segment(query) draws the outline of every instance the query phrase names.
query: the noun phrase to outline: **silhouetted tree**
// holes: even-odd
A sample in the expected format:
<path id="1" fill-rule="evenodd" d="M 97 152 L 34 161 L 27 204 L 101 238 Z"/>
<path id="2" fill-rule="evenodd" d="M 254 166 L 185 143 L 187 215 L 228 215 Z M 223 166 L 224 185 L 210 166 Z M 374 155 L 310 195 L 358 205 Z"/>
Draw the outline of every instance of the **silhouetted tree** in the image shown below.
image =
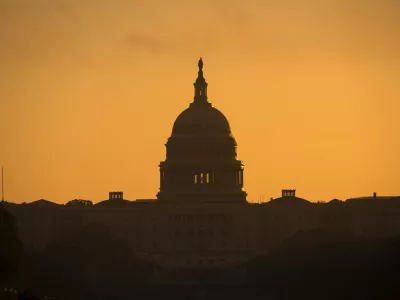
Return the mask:
<path id="1" fill-rule="evenodd" d="M 279 246 L 263 257 L 259 257 L 246 266 L 250 281 L 263 285 L 278 287 L 284 290 L 290 290 L 303 295 L 317 291 L 323 293 L 318 295 L 317 299 L 344 299 L 344 296 L 351 298 L 353 296 L 365 299 L 393 299 L 386 296 L 393 295 L 400 296 L 400 289 L 396 287 L 400 277 L 398 273 L 400 254 L 400 238 L 383 238 L 369 239 L 345 235 L 339 235 L 334 232 L 320 229 L 311 232 L 299 234 L 285 241 Z"/>
<path id="2" fill-rule="evenodd" d="M 50 243 L 41 256 L 41 269 L 36 276 L 35 288 L 46 293 L 57 295 L 61 293 L 66 296 L 84 295 L 93 291 L 97 290 L 103 293 L 111 292 L 113 293 L 131 288 L 132 284 L 137 284 L 145 282 L 152 272 L 149 266 L 136 257 L 131 248 L 121 240 L 118 237 L 109 227 L 100 223 L 93 223 L 85 226 L 79 231 L 64 240 L 57 239 Z"/>
<path id="3" fill-rule="evenodd" d="M 0 203 L 0 283 L 8 281 L 17 273 L 19 261 L 20 261 L 22 252 L 22 244 L 19 239 L 18 236 L 16 224 L 16 221 L 13 215 L 8 212 L 4 207 L 4 203 Z"/>
<path id="4" fill-rule="evenodd" d="M 70 201 L 65 204 L 66 207 L 91 207 L 93 206 L 93 202 L 89 200 L 75 199 Z"/>

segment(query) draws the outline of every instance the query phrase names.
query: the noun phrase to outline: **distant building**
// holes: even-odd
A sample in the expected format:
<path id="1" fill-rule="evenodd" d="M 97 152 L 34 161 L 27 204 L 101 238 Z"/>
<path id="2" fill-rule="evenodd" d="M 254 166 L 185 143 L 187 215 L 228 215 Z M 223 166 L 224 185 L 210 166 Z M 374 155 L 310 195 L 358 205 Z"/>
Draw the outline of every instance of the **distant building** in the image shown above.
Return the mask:
<path id="1" fill-rule="evenodd" d="M 200 58 L 197 78 L 194 84 L 194 101 L 177 118 L 173 126 L 172 133 L 166 144 L 166 159 L 160 163 L 160 188 L 156 199 L 138 199 L 134 201 L 125 200 L 122 191 L 109 192 L 109 198 L 94 205 L 85 200 L 74 199 L 67 205 L 59 205 L 43 199 L 27 204 L 18 205 L 7 203 L 7 207 L 17 217 L 21 239 L 27 247 L 42 249 L 52 239 L 62 239 L 72 234 L 87 223 L 102 222 L 108 225 L 123 239 L 128 242 L 138 255 L 154 264 L 168 268 L 216 268 L 235 265 L 267 252 L 276 245 L 300 231 L 306 231 L 321 228 L 364 236 L 388 236 L 400 234 L 400 197 L 380 197 L 376 196 L 350 199 L 344 202 L 335 199 L 327 203 L 312 203 L 296 196 L 296 190 L 282 190 L 282 196 L 261 204 L 249 204 L 244 187 L 244 163 L 237 159 L 237 144 L 226 117 L 208 102 L 207 85 L 203 75 L 203 63 Z"/>

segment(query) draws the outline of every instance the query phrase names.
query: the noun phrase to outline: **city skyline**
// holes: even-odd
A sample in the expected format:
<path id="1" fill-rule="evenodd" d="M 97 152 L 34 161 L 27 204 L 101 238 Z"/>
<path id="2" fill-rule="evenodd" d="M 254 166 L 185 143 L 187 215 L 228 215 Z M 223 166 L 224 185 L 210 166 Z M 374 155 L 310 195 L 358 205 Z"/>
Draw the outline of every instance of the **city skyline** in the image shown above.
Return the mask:
<path id="1" fill-rule="evenodd" d="M 209 84 L 209 99 L 229 120 L 238 145 L 238 157 L 245 163 L 245 186 L 248 202 L 258 202 L 262 194 L 265 201 L 279 196 L 282 189 L 296 189 L 298 196 L 314 201 L 369 196 L 376 192 L 380 195 L 398 195 L 397 171 L 400 167 L 398 134 L 400 123 L 395 117 L 400 108 L 397 82 L 400 77 L 398 53 L 399 43 L 395 38 L 399 32 L 398 4 L 388 0 L 376 5 L 371 1 L 356 1 L 351 8 L 343 1 L 327 1 L 328 8 L 322 7 L 315 0 L 289 5 L 271 1 L 263 3 L 252 1 L 245 7 L 233 1 L 228 14 L 217 4 L 200 7 L 191 4 L 173 3 L 169 9 L 161 2 L 150 3 L 115 1 L 97 6 L 89 1 L 80 4 L 63 1 L 38 1 L 34 4 L 1 0 L 0 5 L 1 44 L 9 46 L 0 48 L 1 77 L 0 164 L 4 166 L 5 201 L 29 202 L 42 198 L 61 203 L 77 198 L 98 202 L 105 199 L 109 191 L 122 190 L 127 199 L 155 198 L 159 187 L 158 162 L 165 158 L 165 142 L 170 134 L 174 119 L 193 99 L 193 83 L 196 77 L 196 61 L 201 55 L 206 62 L 205 75 Z M 200 19 L 199 24 L 193 24 L 192 19 Z"/>

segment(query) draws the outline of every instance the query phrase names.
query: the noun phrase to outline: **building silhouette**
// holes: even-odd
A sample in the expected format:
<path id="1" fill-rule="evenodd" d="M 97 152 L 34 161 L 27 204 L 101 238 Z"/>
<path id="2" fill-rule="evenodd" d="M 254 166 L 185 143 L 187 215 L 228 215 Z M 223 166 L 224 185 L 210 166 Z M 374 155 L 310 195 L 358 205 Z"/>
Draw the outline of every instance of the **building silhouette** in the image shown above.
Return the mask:
<path id="1" fill-rule="evenodd" d="M 138 256 L 158 266 L 171 269 L 210 269 L 239 265 L 255 257 L 266 253 L 273 247 L 297 233 L 323 228 L 347 234 L 370 237 L 394 236 L 400 234 L 400 196 L 382 197 L 378 196 L 355 198 L 342 201 L 335 199 L 327 203 L 313 203 L 296 196 L 296 190 L 283 189 L 281 196 L 265 203 L 254 204 L 247 201 L 244 186 L 244 163 L 237 159 L 237 144 L 226 117 L 208 101 L 207 84 L 203 74 L 203 62 L 200 58 L 198 65 L 198 76 L 194 84 L 194 100 L 177 118 L 173 126 L 171 135 L 166 144 L 166 159 L 160 163 L 160 188 L 156 199 L 138 199 L 134 201 L 125 200 L 122 191 L 109 193 L 109 198 L 94 205 L 89 205 L 90 201 L 75 199 L 63 206 L 43 199 L 26 204 L 5 203 L 6 207 L 16 216 L 21 240 L 27 248 L 42 249 L 53 239 L 66 239 L 87 224 L 98 222 L 106 224 L 135 250 Z"/>
<path id="2" fill-rule="evenodd" d="M 198 76 L 194 84 L 194 100 L 189 107 L 178 116 L 174 124 L 171 135 L 166 144 L 166 160 L 160 163 L 160 191 L 157 196 L 158 200 L 165 202 L 189 202 L 193 203 L 206 202 L 239 203 L 246 203 L 246 194 L 243 187 L 243 163 L 236 158 L 236 149 L 237 145 L 228 121 L 225 116 L 208 102 L 207 91 L 207 83 L 203 75 L 203 63 L 201 58 L 198 64 L 199 68 Z"/>

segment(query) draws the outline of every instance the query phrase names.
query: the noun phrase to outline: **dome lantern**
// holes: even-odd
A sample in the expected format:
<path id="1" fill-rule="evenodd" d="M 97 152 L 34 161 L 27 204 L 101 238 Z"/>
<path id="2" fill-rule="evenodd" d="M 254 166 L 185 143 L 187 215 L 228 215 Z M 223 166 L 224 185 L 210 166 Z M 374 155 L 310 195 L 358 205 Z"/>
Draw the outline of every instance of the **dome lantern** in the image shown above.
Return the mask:
<path id="1" fill-rule="evenodd" d="M 198 76 L 194 84 L 194 94 L 195 92 L 193 104 L 202 104 L 206 103 L 211 104 L 208 102 L 207 91 L 207 85 L 208 85 L 203 75 L 203 62 L 201 56 L 198 63 L 198 68 L 199 68 L 198 72 Z"/>

